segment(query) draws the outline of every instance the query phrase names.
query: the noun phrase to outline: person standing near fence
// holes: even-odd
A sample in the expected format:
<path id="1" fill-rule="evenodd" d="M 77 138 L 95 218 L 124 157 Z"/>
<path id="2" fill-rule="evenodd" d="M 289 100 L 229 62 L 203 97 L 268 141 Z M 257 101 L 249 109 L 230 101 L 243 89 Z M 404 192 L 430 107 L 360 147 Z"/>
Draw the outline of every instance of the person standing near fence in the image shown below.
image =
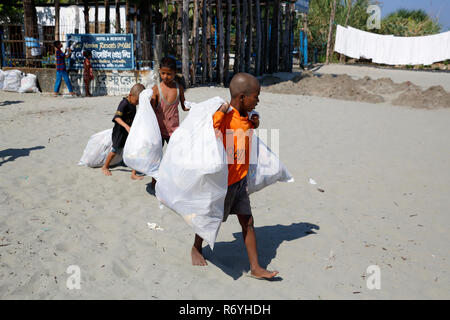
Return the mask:
<path id="1" fill-rule="evenodd" d="M 83 71 L 83 75 L 85 87 L 85 95 L 86 97 L 90 97 L 92 96 L 89 89 L 90 87 L 90 82 L 95 79 L 94 78 L 93 70 L 91 62 L 92 55 L 91 51 L 84 51 L 83 54 L 85 58 L 84 60 Z"/>
<path id="2" fill-rule="evenodd" d="M 61 49 L 63 44 L 59 41 L 54 41 L 54 45 L 56 49 L 56 79 L 54 91 L 55 98 L 59 93 L 62 77 L 66 84 L 70 94 L 73 96 L 75 95 L 67 71 L 66 72 L 65 58 L 69 56 L 71 52 L 70 48 L 67 48 L 64 53 Z"/>

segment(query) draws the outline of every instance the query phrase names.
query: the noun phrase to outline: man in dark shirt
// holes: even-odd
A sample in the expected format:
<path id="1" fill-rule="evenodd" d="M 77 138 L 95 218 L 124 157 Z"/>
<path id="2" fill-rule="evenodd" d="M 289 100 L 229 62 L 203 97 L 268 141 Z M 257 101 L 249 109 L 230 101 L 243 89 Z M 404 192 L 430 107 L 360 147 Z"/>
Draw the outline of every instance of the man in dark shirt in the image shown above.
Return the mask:
<path id="1" fill-rule="evenodd" d="M 54 45 L 56 49 L 56 81 L 54 89 L 54 96 L 58 95 L 61 83 L 62 78 L 63 78 L 71 95 L 75 95 L 72 88 L 71 84 L 70 79 L 66 70 L 65 58 L 69 56 L 71 51 L 69 47 L 64 53 L 61 49 L 63 44 L 59 41 L 54 41 Z"/>
<path id="2" fill-rule="evenodd" d="M 112 149 L 107 158 L 102 168 L 103 173 L 108 176 L 112 175 L 109 169 L 109 165 L 118 152 L 121 152 L 124 146 L 136 113 L 136 106 L 139 102 L 139 94 L 146 88 L 141 84 L 135 84 L 132 88 L 128 96 L 121 101 L 114 116 L 112 121 L 115 123 L 112 134 Z M 136 175 L 136 171 L 132 169 L 132 174 L 131 178 L 135 180 L 140 180 L 144 178 Z"/>

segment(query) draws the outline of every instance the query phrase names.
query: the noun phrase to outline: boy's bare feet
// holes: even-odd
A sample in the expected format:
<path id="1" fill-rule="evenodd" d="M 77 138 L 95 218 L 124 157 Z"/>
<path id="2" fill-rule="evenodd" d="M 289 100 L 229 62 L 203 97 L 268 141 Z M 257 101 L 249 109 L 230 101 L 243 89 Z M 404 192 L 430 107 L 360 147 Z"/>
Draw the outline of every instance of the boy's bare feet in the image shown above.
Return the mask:
<path id="1" fill-rule="evenodd" d="M 136 180 L 143 180 L 144 178 L 143 176 L 139 176 L 136 174 L 136 170 L 132 170 L 131 179 Z"/>
<path id="2" fill-rule="evenodd" d="M 132 180 L 143 180 L 144 178 L 143 176 L 139 176 L 135 174 L 132 174 L 131 177 Z"/>
<path id="3" fill-rule="evenodd" d="M 103 173 L 107 176 L 112 176 L 112 174 L 108 168 L 104 167 L 102 167 L 102 169 Z"/>
<path id="4" fill-rule="evenodd" d="M 192 265 L 197 266 L 206 266 L 207 264 L 207 263 L 203 256 L 201 252 L 201 248 L 199 251 L 195 246 L 193 246 L 191 251 Z"/>
<path id="5" fill-rule="evenodd" d="M 279 272 L 277 271 L 269 271 L 264 269 L 260 267 L 257 268 L 251 271 L 251 276 L 258 279 L 271 279 L 275 277 Z"/>

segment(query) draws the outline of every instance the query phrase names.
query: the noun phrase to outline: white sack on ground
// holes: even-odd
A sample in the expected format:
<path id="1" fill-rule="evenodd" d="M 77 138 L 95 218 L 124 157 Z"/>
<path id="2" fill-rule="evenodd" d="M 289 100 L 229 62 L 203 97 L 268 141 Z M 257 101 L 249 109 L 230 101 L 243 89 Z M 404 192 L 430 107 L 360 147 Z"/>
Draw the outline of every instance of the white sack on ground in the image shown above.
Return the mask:
<path id="1" fill-rule="evenodd" d="M 5 91 L 9 91 L 18 92 L 19 89 L 21 85 L 21 80 L 23 76 L 23 73 L 19 70 L 8 70 L 4 72 L 5 76 L 3 84 L 3 90 Z"/>
<path id="2" fill-rule="evenodd" d="M 105 163 L 107 156 L 112 149 L 112 127 L 111 129 L 107 129 L 97 133 L 91 136 L 85 148 L 82 156 L 78 164 L 78 165 L 82 166 L 95 167 L 101 167 Z M 116 165 L 122 161 L 122 153 L 118 153 L 111 162 L 110 166 L 111 165 Z"/>
<path id="3" fill-rule="evenodd" d="M 228 185 L 228 170 L 223 142 L 216 138 L 213 122 L 213 115 L 224 101 L 219 96 L 201 103 L 193 104 L 189 113 L 178 129 L 173 133 L 159 168 L 158 180 L 156 184 L 156 196 L 163 204 L 182 216 L 187 223 L 213 248 L 223 218 L 224 202 Z"/>
<path id="4" fill-rule="evenodd" d="M 150 102 L 153 93 L 152 89 L 145 89 L 140 93 L 138 109 L 125 144 L 123 154 L 124 163 L 129 167 L 137 171 L 156 178 L 161 160 L 162 156 L 162 140 L 158 123 L 156 116 Z"/>
<path id="5" fill-rule="evenodd" d="M 39 92 L 38 88 L 37 87 L 37 83 L 36 79 L 37 79 L 36 75 L 29 73 L 30 74 L 26 74 L 21 80 L 21 85 L 18 91 L 18 92 L 22 93 L 31 92 L 35 92 L 33 93 Z"/>
<path id="6" fill-rule="evenodd" d="M 257 136 L 253 134 L 249 170 L 247 175 L 248 191 L 249 194 L 260 190 L 268 186 L 277 182 L 293 182 L 294 180 L 290 173 L 274 152 Z"/>
<path id="7" fill-rule="evenodd" d="M 400 37 L 389 35 L 381 35 L 364 31 L 350 27 L 337 26 L 335 44 L 334 50 L 349 57 L 358 59 L 362 58 L 371 59 L 375 63 L 391 65 L 419 65 L 417 64 L 429 65 L 450 59 L 450 31 L 433 35 L 417 37 Z"/>

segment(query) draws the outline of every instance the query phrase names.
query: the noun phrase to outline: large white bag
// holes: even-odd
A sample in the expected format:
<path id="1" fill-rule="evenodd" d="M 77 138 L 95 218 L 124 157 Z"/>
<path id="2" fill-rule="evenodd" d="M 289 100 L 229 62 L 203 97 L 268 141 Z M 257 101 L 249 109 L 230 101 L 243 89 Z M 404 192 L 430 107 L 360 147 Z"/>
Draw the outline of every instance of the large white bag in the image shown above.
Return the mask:
<path id="1" fill-rule="evenodd" d="M 19 89 L 18 88 L 18 92 L 22 93 L 31 92 L 35 92 L 33 93 L 39 92 L 36 82 L 36 75 L 29 73 L 21 79 L 21 85 Z"/>
<path id="2" fill-rule="evenodd" d="M 173 133 L 159 168 L 159 176 L 156 185 L 156 196 L 163 204 L 182 216 L 198 235 L 202 238 L 213 248 L 223 217 L 224 203 L 227 190 L 228 178 L 228 168 L 226 162 L 226 156 L 222 141 L 216 138 L 213 123 L 213 115 L 224 101 L 218 97 L 197 104 L 193 104 L 188 115 L 177 130 Z"/>
<path id="3" fill-rule="evenodd" d="M 153 94 L 152 89 L 144 89 L 139 96 L 139 106 L 124 147 L 123 157 L 125 165 L 137 171 L 156 178 L 162 156 L 162 140 L 160 130 L 156 116 L 150 103 L 150 99 Z"/>
<path id="4" fill-rule="evenodd" d="M 112 149 L 112 127 L 111 129 L 107 129 L 97 133 L 91 136 L 85 148 L 82 156 L 78 164 L 78 165 L 82 166 L 95 167 L 101 167 L 105 163 L 107 156 Z M 122 153 L 118 153 L 113 159 L 109 165 L 116 165 L 122 161 Z"/>
<path id="5" fill-rule="evenodd" d="M 9 70 L 5 71 L 5 76 L 3 86 L 3 90 L 6 91 L 10 91 L 17 92 L 19 89 L 21 85 L 21 79 L 23 75 L 21 71 L 19 70 Z"/>
<path id="6" fill-rule="evenodd" d="M 257 136 L 253 134 L 249 170 L 247 175 L 248 193 L 251 194 L 279 181 L 280 182 L 293 182 L 294 180 L 284 165 L 272 150 Z"/>

